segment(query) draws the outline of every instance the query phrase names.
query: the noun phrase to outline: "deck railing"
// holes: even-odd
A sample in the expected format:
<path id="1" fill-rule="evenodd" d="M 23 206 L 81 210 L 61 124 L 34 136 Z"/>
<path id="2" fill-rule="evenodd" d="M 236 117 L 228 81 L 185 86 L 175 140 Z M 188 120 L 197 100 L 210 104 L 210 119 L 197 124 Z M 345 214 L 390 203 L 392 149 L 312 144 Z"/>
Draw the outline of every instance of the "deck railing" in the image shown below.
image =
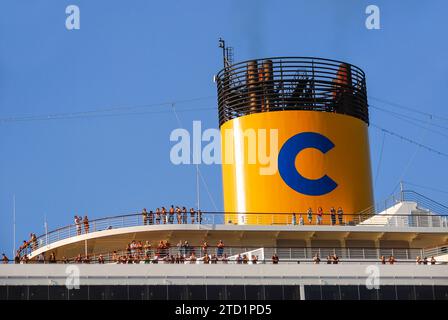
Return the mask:
<path id="1" fill-rule="evenodd" d="M 430 249 L 420 248 L 389 248 L 319 247 L 314 248 L 306 247 L 255 247 L 225 246 L 221 251 L 216 247 L 208 247 L 204 250 L 201 246 L 173 246 L 166 248 L 148 248 L 100 252 L 88 255 L 88 262 L 85 255 L 80 255 L 79 262 L 76 257 L 57 257 L 53 263 L 84 263 L 97 264 L 101 255 L 105 263 L 123 263 L 127 264 L 144 263 L 193 263 L 190 258 L 193 253 L 196 259 L 195 263 L 202 263 L 205 255 L 212 259 L 214 254 L 217 258 L 216 263 L 223 263 L 238 263 L 236 258 L 239 254 L 243 258 L 246 254 L 249 264 L 254 254 L 258 259 L 257 263 L 272 263 L 272 255 L 277 254 L 280 263 L 314 263 L 314 257 L 318 255 L 321 264 L 329 263 L 334 264 L 334 260 L 326 258 L 336 255 L 339 263 L 381 263 L 381 257 L 385 258 L 386 264 L 390 264 L 389 257 L 394 257 L 395 263 L 407 263 L 416 264 L 416 258 L 421 257 L 421 264 L 431 264 L 431 259 L 447 252 L 447 247 L 439 247 Z M 31 260 L 27 263 L 51 263 L 48 253 L 44 260 Z M 447 264 L 448 262 L 435 259 L 435 264 Z M 125 263 L 120 258 L 126 258 Z M 423 261 L 427 258 L 426 263 Z"/>
<path id="2" fill-rule="evenodd" d="M 310 220 L 307 213 L 296 213 L 295 216 L 290 213 L 243 213 L 203 212 L 200 220 L 196 213 L 193 220 L 189 211 L 185 220 L 183 215 L 179 221 L 175 213 L 171 220 L 169 214 L 157 220 L 155 215 L 146 219 L 146 221 L 141 213 L 137 213 L 97 219 L 89 221 L 88 226 L 82 223 L 78 225 L 69 225 L 49 232 L 40 236 L 34 241 L 29 241 L 27 246 L 20 250 L 21 255 L 30 253 L 40 248 L 59 241 L 84 234 L 120 228 L 140 226 L 162 225 L 166 226 L 175 225 L 206 225 L 210 226 L 219 225 L 236 225 L 237 221 L 241 221 L 241 216 L 246 217 L 251 216 L 251 222 L 255 215 L 255 221 L 262 221 L 266 224 L 266 215 L 271 216 L 271 221 L 270 225 L 283 226 L 290 226 L 299 229 L 308 226 L 332 226 L 336 228 L 343 226 L 377 226 L 406 228 L 410 227 L 429 228 L 446 228 L 448 231 L 448 216 L 428 214 L 401 214 L 403 215 L 395 214 L 391 215 L 383 214 L 379 215 L 365 214 L 346 214 L 333 216 L 328 213 L 323 213 L 320 223 L 316 213 L 313 213 Z"/>

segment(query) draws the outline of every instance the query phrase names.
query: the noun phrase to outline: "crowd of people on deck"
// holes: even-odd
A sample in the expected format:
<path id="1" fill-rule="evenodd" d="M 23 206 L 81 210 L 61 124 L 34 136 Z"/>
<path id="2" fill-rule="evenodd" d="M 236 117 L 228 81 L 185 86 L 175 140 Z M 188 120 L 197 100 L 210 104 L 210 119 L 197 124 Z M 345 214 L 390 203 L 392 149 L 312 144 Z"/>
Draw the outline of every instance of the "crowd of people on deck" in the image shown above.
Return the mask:
<path id="1" fill-rule="evenodd" d="M 153 247 L 149 241 L 146 242 L 133 240 L 120 255 L 115 251 L 113 252 L 110 260 L 115 263 L 139 263 L 143 261 L 146 263 L 157 263 L 161 261 L 165 263 L 187 263 L 185 262 L 195 263 L 198 259 L 202 260 L 204 264 L 212 263 L 216 263 L 221 260 L 224 264 L 228 262 L 228 256 L 224 252 L 224 244 L 222 240 L 219 240 L 216 245 L 216 251 L 213 253 L 210 252 L 209 244 L 204 240 L 200 247 L 200 252 L 196 252 L 196 247 L 190 245 L 187 240 L 184 241 L 180 240 L 176 245 L 176 254 L 173 252 L 171 244 L 167 241 L 160 240 L 157 246 L 153 248 Z"/>
<path id="2" fill-rule="evenodd" d="M 200 246 L 193 246 L 186 240 L 179 240 L 174 248 L 167 240 L 160 240 L 156 246 L 153 246 L 150 241 L 144 241 L 132 240 L 121 252 L 113 251 L 112 253 L 95 255 L 93 260 L 87 253 L 86 255 L 78 254 L 75 258 L 68 259 L 64 257 L 57 259 L 56 254 L 52 251 L 47 259 L 44 253 L 39 254 L 33 263 L 81 263 L 86 264 L 95 263 L 102 264 L 106 263 L 127 264 L 151 263 L 154 264 L 160 263 L 183 264 L 187 263 L 194 264 L 200 261 L 205 264 L 216 264 L 219 262 L 225 264 L 230 262 L 238 264 L 255 264 L 259 263 L 258 256 L 253 254 L 243 253 L 235 255 L 230 259 L 224 251 L 225 247 L 223 240 L 219 240 L 213 248 L 209 246 L 208 242 L 204 240 Z M 435 265 L 437 262 L 433 255 L 431 258 L 416 256 L 416 264 L 428 264 Z M 378 261 L 382 264 L 387 264 L 394 265 L 397 261 L 395 257 L 392 255 L 387 258 L 382 255 Z M 337 264 L 341 261 L 336 253 L 330 254 L 326 258 L 326 264 Z M 21 258 L 18 254 L 13 261 L 17 264 L 21 263 L 24 264 L 30 263 L 29 258 L 25 255 Z M 312 259 L 312 264 L 321 264 L 321 259 L 317 252 Z M 271 257 L 271 264 L 278 264 L 280 260 L 276 252 Z M 8 257 L 3 252 L 2 259 L 3 264 L 10 263 Z M 296 262 L 300 263 L 300 259 Z"/>
<path id="3" fill-rule="evenodd" d="M 344 214 L 342 207 L 340 207 L 336 210 L 333 206 L 330 209 L 330 220 L 332 226 L 337 224 L 342 225 L 345 223 L 343 218 Z M 313 216 L 316 215 L 316 224 L 319 225 L 323 224 L 323 218 L 324 212 L 322 207 L 318 207 L 317 213 L 313 213 L 312 208 L 308 208 L 306 215 L 307 220 L 308 224 L 313 224 Z M 297 217 L 296 213 L 292 213 L 292 225 L 304 225 L 305 221 L 301 213 Z"/>
<path id="4" fill-rule="evenodd" d="M 171 205 L 168 210 L 164 207 L 158 208 L 154 211 L 150 209 L 149 213 L 145 207 L 141 212 L 143 224 L 146 225 L 173 224 L 177 221 L 177 224 L 189 224 L 187 223 L 196 224 L 194 223 L 201 224 L 203 219 L 202 215 L 202 211 L 200 209 L 196 211 L 193 207 L 188 211 L 185 206 L 182 207 Z"/>
<path id="5" fill-rule="evenodd" d="M 182 224 L 201 224 L 203 221 L 203 211 L 192 208 L 188 209 L 184 206 L 177 206 L 171 205 L 169 209 L 165 208 L 164 206 L 149 211 L 145 208 L 141 211 L 142 221 L 143 225 Z M 90 232 L 90 223 L 87 215 L 83 216 L 74 215 L 74 224 L 77 235 L 86 234 Z M 37 235 L 31 232 L 29 241 L 24 240 L 22 244 L 17 251 L 19 258 L 29 249 L 33 251 L 38 248 Z M 312 224 L 314 215 L 316 218 L 316 224 L 322 224 L 324 211 L 320 206 L 315 214 L 311 208 L 308 209 L 306 216 L 308 224 Z M 344 212 L 340 206 L 337 211 L 333 206 L 330 210 L 331 225 L 337 224 L 337 221 L 341 226 L 343 223 L 343 218 Z M 301 214 L 292 213 L 292 225 L 305 225 L 305 220 Z"/>
<path id="6" fill-rule="evenodd" d="M 68 263 L 72 262 L 79 263 L 87 263 L 96 262 L 100 264 L 108 262 L 123 264 L 141 263 L 148 263 L 195 263 L 199 260 L 206 264 L 228 263 L 229 257 L 224 252 L 224 244 L 221 239 L 216 246 L 216 252 L 209 254 L 209 244 L 205 241 L 200 245 L 200 252 L 196 252 L 195 247 L 191 246 L 188 241 L 179 241 L 176 246 L 178 254 L 172 254 L 171 245 L 168 241 L 160 241 L 154 249 L 149 241 L 138 241 L 134 240 L 126 246 L 124 251 L 119 254 L 115 251 L 105 257 L 101 254 L 95 257 L 95 262 L 87 255 L 78 254 L 75 258 L 69 259 L 63 257 L 58 261 L 53 251 L 47 259 L 43 253 L 37 256 L 36 263 Z M 145 207 L 141 213 L 143 225 L 180 224 L 201 224 L 203 220 L 202 211 L 189 208 L 171 205 L 169 209 L 163 207 L 148 211 Z M 17 251 L 13 261 L 17 263 L 29 263 L 29 258 L 27 254 L 21 254 L 29 249 L 33 251 L 38 248 L 37 234 L 31 233 L 28 241 L 24 240 L 22 244 Z M 74 220 L 77 235 L 89 233 L 89 220 L 87 214 L 83 217 L 75 215 Z M 332 206 L 329 211 L 331 225 L 344 225 L 344 212 L 340 206 L 337 210 Z M 312 207 L 307 210 L 306 217 L 308 224 L 312 224 L 315 216 L 317 225 L 322 225 L 324 213 L 322 207 L 318 207 L 317 212 L 313 213 Z M 239 254 L 233 261 L 238 264 L 257 263 L 259 258 L 255 255 Z M 292 213 L 292 225 L 305 225 L 304 216 L 300 214 Z M 417 256 L 415 264 L 436 264 L 436 259 Z M 326 256 L 326 264 L 338 264 L 340 260 L 336 253 Z M 396 258 L 392 255 L 387 258 L 381 255 L 380 264 L 396 264 Z M 279 264 L 279 257 L 275 253 L 270 260 L 274 264 Z M 312 260 L 315 265 L 322 262 L 317 253 Z M 2 263 L 9 263 L 9 258 L 2 253 Z"/>
<path id="7" fill-rule="evenodd" d="M 88 216 L 86 214 L 84 217 L 75 215 L 74 218 L 74 223 L 76 227 L 77 235 L 81 235 L 82 233 L 82 226 L 84 226 L 84 232 L 85 234 L 89 233 L 89 228 L 90 228 Z"/>

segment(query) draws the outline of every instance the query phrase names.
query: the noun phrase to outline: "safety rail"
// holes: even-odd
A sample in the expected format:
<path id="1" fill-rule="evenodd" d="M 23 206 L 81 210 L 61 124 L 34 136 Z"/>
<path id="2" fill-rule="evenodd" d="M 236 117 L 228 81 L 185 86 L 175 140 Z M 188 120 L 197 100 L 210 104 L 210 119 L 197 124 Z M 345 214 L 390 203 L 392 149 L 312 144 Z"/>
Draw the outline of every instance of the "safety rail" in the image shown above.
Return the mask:
<path id="1" fill-rule="evenodd" d="M 289 110 L 302 110 L 341 113 L 355 117 L 367 123 L 369 122 L 365 75 L 361 69 L 353 65 L 340 61 L 311 57 L 275 57 L 271 58 L 259 59 L 240 62 L 227 66 L 217 74 L 216 78 L 218 93 L 218 104 L 220 125 L 231 119 L 253 113 Z"/>
<path id="2" fill-rule="evenodd" d="M 448 216 L 435 215 L 431 214 L 397 215 L 399 214 L 389 215 L 384 214 L 378 215 L 354 214 L 332 215 L 328 213 L 323 213 L 319 225 L 318 214 L 312 213 L 310 221 L 307 213 L 295 213 L 295 217 L 292 213 L 245 213 L 203 212 L 201 222 L 196 213 L 194 217 L 194 224 L 190 213 L 187 214 L 187 223 L 181 218 L 179 222 L 175 213 L 170 221 L 170 215 L 166 213 L 166 219 L 162 215 L 159 221 L 155 215 L 151 218 L 147 218 L 146 223 L 142 214 L 138 213 L 90 220 L 88 224 L 88 233 L 84 224 L 74 225 L 70 225 L 51 231 L 36 238 L 36 241 L 28 241 L 27 246 L 19 249 L 21 255 L 30 253 L 40 248 L 56 242 L 62 240 L 84 234 L 120 228 L 150 225 L 223 225 L 237 225 L 237 217 L 243 215 L 254 215 L 257 217 L 256 221 L 263 221 L 266 226 L 266 215 L 271 216 L 271 226 L 294 226 L 298 230 L 304 226 L 332 226 L 336 227 L 343 226 L 373 226 L 396 227 L 416 227 L 431 228 L 435 227 L 448 228 Z M 382 219 L 370 219 L 374 217 L 378 217 Z"/>
<path id="3" fill-rule="evenodd" d="M 92 254 L 88 254 L 88 263 L 99 263 L 98 259 L 101 255 L 105 263 L 187 263 L 191 262 L 190 256 L 194 254 L 196 263 L 202 263 L 205 255 L 211 258 L 215 255 L 218 263 L 223 263 L 223 257 L 226 257 L 228 263 L 236 263 L 236 256 L 240 254 L 242 258 L 245 254 L 250 262 L 253 255 L 258 255 L 262 252 L 264 259 L 256 260 L 260 263 L 272 262 L 271 258 L 275 253 L 281 263 L 306 263 L 313 262 L 316 255 L 320 258 L 320 263 L 326 263 L 333 260 L 327 260 L 327 257 L 338 256 L 338 263 L 352 263 L 356 262 L 369 263 L 381 263 L 381 257 L 384 257 L 386 262 L 392 256 L 396 263 L 416 263 L 416 258 L 421 257 L 421 264 L 431 264 L 430 258 L 437 257 L 440 253 L 448 252 L 447 247 L 440 247 L 431 249 L 419 248 L 367 248 L 347 247 L 343 248 L 339 247 L 318 247 L 314 248 L 306 247 L 248 247 L 226 246 L 220 250 L 216 247 L 208 247 L 204 250 L 203 246 L 174 247 L 172 246 L 167 248 L 149 248 L 111 251 Z M 65 259 L 65 257 L 58 257 L 52 263 L 86 263 L 86 254 L 79 254 L 79 261 L 76 256 Z M 28 260 L 27 263 L 51 263 L 48 253 L 42 260 L 38 259 Z M 446 261 L 436 261 L 436 264 L 446 264 Z M 427 258 L 427 263 L 423 263 L 425 258 Z"/>
<path id="4" fill-rule="evenodd" d="M 445 245 L 432 248 L 426 248 L 424 251 L 424 255 L 427 256 L 436 256 L 447 255 L 448 257 L 448 244 Z"/>

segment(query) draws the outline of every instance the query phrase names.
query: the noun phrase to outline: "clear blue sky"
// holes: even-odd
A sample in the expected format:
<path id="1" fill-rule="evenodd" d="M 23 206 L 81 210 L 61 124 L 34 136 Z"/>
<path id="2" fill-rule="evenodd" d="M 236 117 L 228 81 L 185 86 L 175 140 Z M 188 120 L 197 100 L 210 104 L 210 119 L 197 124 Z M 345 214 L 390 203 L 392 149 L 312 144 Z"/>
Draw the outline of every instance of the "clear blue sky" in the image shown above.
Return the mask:
<path id="1" fill-rule="evenodd" d="M 182 122 L 190 129 L 193 120 L 202 120 L 205 127 L 217 127 L 216 89 L 212 79 L 221 66 L 221 53 L 216 45 L 220 35 L 235 49 L 235 61 L 278 55 L 314 56 L 344 60 L 359 66 L 367 73 L 368 95 L 448 118 L 446 95 L 448 87 L 448 50 L 446 18 L 447 1 L 235 1 L 57 0 L 1 0 L 0 5 L 0 119 L 5 118 L 79 112 L 123 106 L 137 106 L 202 97 L 199 101 L 176 104 Z M 193 166 L 173 166 L 169 160 L 169 133 L 179 125 L 167 105 L 129 109 L 139 115 L 88 117 L 69 119 L 0 122 L 0 249 L 10 254 L 12 249 L 12 196 L 17 198 L 17 242 L 26 239 L 31 231 L 42 234 L 45 214 L 51 229 L 71 223 L 74 213 L 87 214 L 93 218 L 173 204 L 195 205 L 195 170 Z M 375 186 L 375 199 L 380 202 L 392 192 L 400 179 L 441 190 L 447 190 L 448 172 L 446 168 L 448 159 L 391 136 L 385 137 L 383 158 Z M 430 128 L 438 133 L 420 128 L 371 108 L 371 122 L 448 154 L 448 120 L 432 119 Z M 221 167 L 202 165 L 201 170 L 218 207 L 222 209 Z M 81 30 L 69 31 L 65 28 L 65 7 L 70 4 L 77 4 L 81 11 Z M 383 134 L 371 126 L 370 131 L 373 176 L 376 177 Z M 381 8 L 381 30 L 366 30 L 364 23 L 366 18 L 365 9 L 371 3 Z M 371 104 L 429 122 L 429 118 L 370 99 Z M 446 193 L 414 187 L 418 191 L 447 204 Z M 202 184 L 201 199 L 203 209 L 213 210 L 213 206 Z"/>

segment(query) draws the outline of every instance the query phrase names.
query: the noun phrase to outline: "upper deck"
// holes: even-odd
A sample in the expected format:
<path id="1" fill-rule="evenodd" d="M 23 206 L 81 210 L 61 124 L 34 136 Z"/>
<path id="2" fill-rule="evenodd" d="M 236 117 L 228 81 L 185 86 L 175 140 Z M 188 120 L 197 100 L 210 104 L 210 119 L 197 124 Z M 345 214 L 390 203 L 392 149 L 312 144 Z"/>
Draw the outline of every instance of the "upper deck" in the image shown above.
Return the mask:
<path id="1" fill-rule="evenodd" d="M 199 246 L 204 240 L 213 244 L 222 239 L 227 246 L 245 248 L 276 247 L 303 248 L 390 248 L 403 249 L 436 247 L 448 244 L 448 216 L 434 213 L 429 207 L 434 207 L 434 205 L 415 198 L 415 193 L 395 200 L 394 204 L 377 214 L 367 212 L 333 217 L 325 212 L 321 224 L 316 224 L 316 214 L 312 214 L 311 221 L 306 213 L 277 213 L 269 225 L 243 225 L 224 220 L 225 212 L 203 212 L 201 222 L 196 214 L 193 219 L 189 212 L 186 217 L 174 215 L 171 223 L 169 214 L 158 220 L 156 215 L 145 217 L 139 213 L 90 220 L 87 230 L 85 225 L 69 225 L 49 232 L 28 243 L 27 247 L 20 252 L 27 255 L 32 259 L 41 253 L 49 251 L 68 258 L 74 257 L 80 253 L 92 255 L 124 250 L 127 244 L 134 240 L 149 241 L 155 248 L 161 239 L 174 245 L 179 241 L 187 240 L 194 246 Z M 243 213 L 261 218 L 269 213 Z M 437 211 L 444 211 L 442 205 Z M 414 201 L 409 201 L 412 195 Z"/>

